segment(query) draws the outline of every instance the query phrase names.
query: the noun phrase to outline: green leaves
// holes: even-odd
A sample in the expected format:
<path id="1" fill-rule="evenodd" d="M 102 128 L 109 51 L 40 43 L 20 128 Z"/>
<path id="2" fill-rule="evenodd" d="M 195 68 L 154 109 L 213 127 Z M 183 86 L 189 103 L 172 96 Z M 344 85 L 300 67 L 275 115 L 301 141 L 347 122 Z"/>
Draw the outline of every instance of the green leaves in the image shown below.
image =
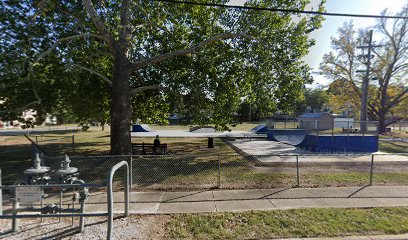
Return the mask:
<path id="1" fill-rule="evenodd" d="M 322 19 L 318 17 L 293 19 L 289 14 L 264 11 L 240 10 L 149 1 L 131 1 L 126 18 L 130 21 L 128 26 L 122 26 L 121 11 L 122 1 L 109 1 L 92 1 L 99 17 L 117 42 L 121 30 L 125 27 L 130 30 L 130 37 L 118 44 L 129 44 L 129 50 L 125 53 L 129 61 L 133 63 L 178 50 L 190 48 L 218 34 L 225 33 L 240 33 L 253 36 L 254 39 L 230 39 L 220 40 L 205 46 L 190 54 L 176 57 L 162 63 L 148 66 L 135 72 L 129 80 L 130 91 L 139 87 L 156 85 L 167 89 L 166 91 L 150 90 L 131 97 L 133 120 L 140 119 L 146 122 L 166 122 L 167 115 L 175 112 L 196 125 L 214 124 L 222 130 L 234 122 L 234 118 L 243 100 L 250 102 L 264 117 L 277 110 L 292 111 L 301 95 L 303 85 L 310 82 L 309 69 L 301 60 L 313 43 L 307 34 L 320 26 Z M 110 99 L 110 87 L 98 75 L 86 70 L 90 69 L 113 81 L 113 69 L 118 63 L 114 61 L 112 50 L 101 39 L 85 37 L 61 43 L 39 62 L 35 61 L 36 57 L 51 47 L 59 38 L 86 33 L 101 34 L 84 11 L 81 1 L 52 1 L 38 7 L 36 0 L 23 5 L 13 2 L 2 2 L 1 27 L 6 36 L 2 42 L 0 69 L 6 69 L 1 77 L 7 82 L 7 87 L 1 87 L 0 96 L 8 97 L 10 106 L 23 106 L 23 102 L 35 100 L 34 87 L 43 101 L 38 107 L 48 112 L 69 115 L 78 120 L 83 121 L 108 118 Z M 246 5 L 304 10 L 307 0 L 281 1 L 246 1 Z"/>

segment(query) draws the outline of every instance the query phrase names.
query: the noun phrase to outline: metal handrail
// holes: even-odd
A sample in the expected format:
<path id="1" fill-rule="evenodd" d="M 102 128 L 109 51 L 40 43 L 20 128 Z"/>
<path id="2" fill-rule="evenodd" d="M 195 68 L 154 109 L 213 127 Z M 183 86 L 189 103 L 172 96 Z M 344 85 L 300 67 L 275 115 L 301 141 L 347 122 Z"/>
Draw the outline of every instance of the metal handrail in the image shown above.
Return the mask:
<path id="1" fill-rule="evenodd" d="M 107 198 L 108 204 L 108 224 L 107 239 L 112 239 L 113 225 L 113 186 L 112 188 L 113 182 L 113 177 L 116 171 L 123 166 L 126 166 L 126 177 L 124 181 L 125 189 L 124 188 L 125 200 L 125 214 L 124 212 L 125 217 L 129 217 L 129 166 L 127 162 L 125 161 L 121 161 L 113 166 L 109 173 L 108 180 Z"/>

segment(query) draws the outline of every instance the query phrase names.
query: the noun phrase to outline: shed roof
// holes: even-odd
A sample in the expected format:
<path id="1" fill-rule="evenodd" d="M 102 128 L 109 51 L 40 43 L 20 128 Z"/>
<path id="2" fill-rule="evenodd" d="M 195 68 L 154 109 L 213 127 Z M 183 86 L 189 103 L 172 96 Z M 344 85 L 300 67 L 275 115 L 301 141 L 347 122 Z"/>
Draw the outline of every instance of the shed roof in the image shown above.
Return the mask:
<path id="1" fill-rule="evenodd" d="M 299 118 L 319 118 L 323 116 L 324 115 L 328 115 L 332 117 L 333 117 L 333 116 L 325 112 L 321 112 L 323 113 L 306 113 L 300 116 Z"/>

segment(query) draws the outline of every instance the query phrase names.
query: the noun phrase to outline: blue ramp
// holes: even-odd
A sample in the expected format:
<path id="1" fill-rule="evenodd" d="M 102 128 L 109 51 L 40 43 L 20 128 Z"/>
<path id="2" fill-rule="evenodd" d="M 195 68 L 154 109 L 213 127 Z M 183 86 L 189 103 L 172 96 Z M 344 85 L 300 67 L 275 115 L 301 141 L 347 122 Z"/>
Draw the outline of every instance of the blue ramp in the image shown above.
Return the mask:
<path id="1" fill-rule="evenodd" d="M 267 132 L 267 126 L 264 124 L 259 124 L 259 125 L 251 129 L 250 131 L 256 134 L 266 134 Z"/>
<path id="2" fill-rule="evenodd" d="M 269 129 L 267 135 L 269 140 L 277 141 L 296 146 L 301 147 L 312 151 L 319 152 L 374 152 L 378 151 L 378 136 L 374 135 L 333 135 L 335 136 L 327 135 L 313 135 L 302 129 L 284 130 Z"/>
<path id="3" fill-rule="evenodd" d="M 144 124 L 133 124 L 132 127 L 132 132 L 150 132 L 155 131 L 151 128 L 147 126 L 149 125 Z"/>

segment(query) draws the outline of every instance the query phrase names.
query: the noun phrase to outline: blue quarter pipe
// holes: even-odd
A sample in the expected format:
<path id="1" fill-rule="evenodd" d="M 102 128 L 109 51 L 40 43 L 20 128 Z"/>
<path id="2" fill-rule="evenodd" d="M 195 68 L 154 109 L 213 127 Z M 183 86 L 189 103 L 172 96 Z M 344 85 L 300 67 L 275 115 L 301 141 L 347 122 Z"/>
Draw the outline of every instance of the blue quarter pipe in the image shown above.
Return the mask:
<path id="1" fill-rule="evenodd" d="M 299 145 L 305 140 L 307 133 L 305 130 L 301 129 L 287 129 L 283 130 L 268 130 L 268 131 L 267 135 L 268 139 L 285 143 L 295 146 Z"/>
<path id="2" fill-rule="evenodd" d="M 277 141 L 304 148 L 312 151 L 321 152 L 374 152 L 378 151 L 378 136 L 374 135 L 333 135 L 335 136 L 327 135 L 322 135 L 318 136 L 313 134 L 308 134 L 308 132 L 302 129 L 279 130 L 273 129 L 268 129 L 267 136 L 269 140 Z"/>
<path id="3" fill-rule="evenodd" d="M 132 132 L 151 132 L 154 130 L 152 129 L 149 127 L 147 126 L 149 125 L 142 124 L 133 124 L 132 127 Z"/>
<path id="4" fill-rule="evenodd" d="M 255 127 L 251 129 L 251 133 L 252 132 L 256 134 L 263 134 L 267 133 L 267 126 L 264 124 L 260 124 Z"/>

